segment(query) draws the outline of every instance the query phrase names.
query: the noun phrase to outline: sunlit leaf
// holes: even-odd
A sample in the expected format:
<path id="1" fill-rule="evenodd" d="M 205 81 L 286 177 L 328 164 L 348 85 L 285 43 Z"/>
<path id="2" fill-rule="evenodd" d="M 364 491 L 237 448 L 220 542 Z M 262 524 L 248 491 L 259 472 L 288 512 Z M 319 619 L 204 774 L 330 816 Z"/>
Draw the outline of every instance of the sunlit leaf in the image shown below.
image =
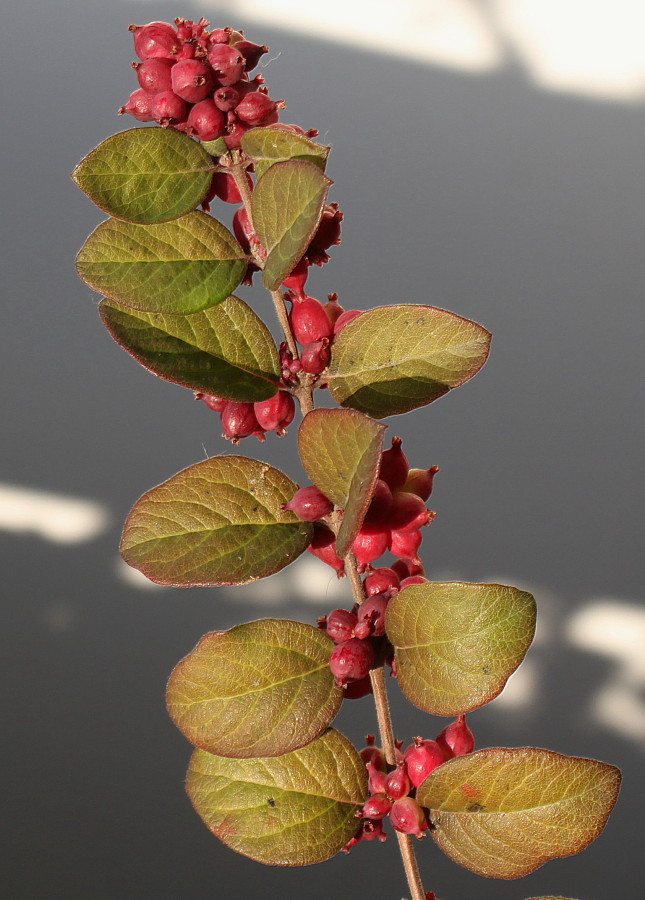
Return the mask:
<path id="1" fill-rule="evenodd" d="M 525 747 L 516 749 L 490 748 L 449 760 L 433 772 L 417 790 L 417 800 L 429 810 L 433 828 L 430 833 L 442 850 L 455 861 L 481 875 L 510 879 L 527 874 L 550 859 L 577 853 L 589 844 L 602 830 L 617 797 L 621 777 L 618 769 L 605 763 L 577 757 L 569 757 L 543 749 Z"/>
<path id="2" fill-rule="evenodd" d="M 190 466 L 146 493 L 136 502 L 125 523 L 120 552 L 127 563 L 141 571 L 154 582 L 179 586 L 247 583 L 280 570 L 300 555 L 311 540 L 312 526 L 280 507 L 293 496 L 297 486 L 285 475 L 271 466 L 253 459 L 234 455 L 214 457 Z"/>
<path id="3" fill-rule="evenodd" d="M 482 326 L 447 311 L 428 306 L 406 304 L 378 307 L 364 312 L 344 326 L 334 340 L 328 378 L 330 392 L 337 402 L 378 418 L 405 412 L 429 403 L 471 378 L 482 366 L 489 353 L 490 335 Z"/>
<path id="4" fill-rule="evenodd" d="M 537 608 L 531 594 L 513 587 L 496 584 L 474 584 L 459 582 L 430 582 L 408 586 L 390 600 L 386 614 L 386 632 L 395 649 L 396 670 L 401 690 L 411 702 L 430 713 L 448 716 L 467 712 L 488 702 L 500 693 L 509 677 L 521 662 L 533 638 Z"/>
<path id="5" fill-rule="evenodd" d="M 224 300 L 239 285 L 247 264 L 245 254 L 233 236 L 223 225 L 206 213 L 194 211 L 172 221 L 154 225 L 140 225 L 111 218 L 97 227 L 88 238 L 77 257 L 77 272 L 89 286 L 125 306 L 157 313 L 188 314 L 206 309 Z"/>
<path id="6" fill-rule="evenodd" d="M 231 849 L 265 864 L 289 866 L 314 864 L 336 854 L 357 831 L 358 823 L 355 814 L 367 795 L 365 767 L 357 751 L 347 739 L 332 728 L 310 743 L 283 756 L 245 759 L 231 759 L 196 750 L 192 755 L 186 782 L 187 792 L 195 808 L 209 829 Z"/>
<path id="7" fill-rule="evenodd" d="M 293 159 L 299 159 L 312 163 L 324 171 L 328 155 L 331 148 L 317 143 L 301 135 L 288 131 L 283 130 L 279 127 L 256 127 L 246 132 L 242 138 L 242 147 L 246 154 L 254 160 L 255 174 L 259 178 L 275 162 Z"/>
<path id="8" fill-rule="evenodd" d="M 316 409 L 309 413 L 303 420 L 299 428 L 298 443 L 301 462 L 309 478 L 328 498 L 343 509 L 343 518 L 336 545 L 336 552 L 341 556 L 345 555 L 361 525 L 371 498 L 378 475 L 385 426 L 354 410 Z"/>
<path id="9" fill-rule="evenodd" d="M 335 685 L 329 665 L 329 657 L 334 644 L 321 629 L 300 622 L 276 619 L 264 619 L 236 626 L 225 632 L 213 632 L 204 636 L 197 645 L 174 669 L 169 680 L 166 697 L 169 714 L 182 733 L 197 747 L 222 756 L 242 758 L 280 755 L 308 744 L 325 730 L 337 713 L 343 697 L 342 688 Z"/>
<path id="10" fill-rule="evenodd" d="M 121 306 L 112 300 L 104 300 L 98 305 L 101 319 L 113 338 L 141 364 L 159 376 L 192 389 L 239 401 L 255 401 L 270 398 L 280 387 L 280 370 L 277 349 L 268 329 L 248 305 L 235 296 L 229 296 L 225 301 L 204 311 L 186 315 L 149 313 Z"/>
<path id="11" fill-rule="evenodd" d="M 306 250 L 321 218 L 330 181 L 315 164 L 301 160 L 289 160 L 273 164 L 258 181 L 252 196 L 252 220 L 261 243 L 268 253 L 263 272 L 263 285 L 270 290 L 275 290 L 296 265 Z"/>
<path id="12" fill-rule="evenodd" d="M 159 223 L 179 217 L 189 212 L 206 196 L 212 177 L 212 159 L 197 142 L 175 130 L 152 127 L 148 128 L 134 128 L 109 137 L 88 154 L 78 165 L 72 174 L 74 181 L 99 207 L 117 218 L 141 224 Z"/>

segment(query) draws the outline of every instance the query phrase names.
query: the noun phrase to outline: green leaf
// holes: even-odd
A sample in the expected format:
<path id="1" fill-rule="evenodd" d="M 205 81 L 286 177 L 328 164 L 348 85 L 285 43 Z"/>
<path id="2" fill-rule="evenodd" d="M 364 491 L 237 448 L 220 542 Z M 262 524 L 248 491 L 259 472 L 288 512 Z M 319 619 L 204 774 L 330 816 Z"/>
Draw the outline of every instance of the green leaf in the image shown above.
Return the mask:
<path id="1" fill-rule="evenodd" d="M 130 129 L 112 136 L 101 143 L 80 162 L 72 174 L 72 178 L 97 206 L 116 218 L 145 225 L 174 219 L 190 211 L 206 196 L 212 177 L 212 159 L 199 144 L 186 135 L 171 129 L 150 127 Z"/>
<path id="2" fill-rule="evenodd" d="M 621 778 L 619 770 L 612 766 L 595 760 L 566 756 L 543 749 L 526 747 L 514 749 L 498 748 L 486 749 L 450 760 L 435 770 L 417 790 L 417 800 L 429 810 L 433 827 L 430 833 L 444 852 L 455 861 L 481 875 L 508 879 L 523 876 L 550 859 L 577 853 L 585 847 L 602 831 L 617 797 Z"/>
<path id="3" fill-rule="evenodd" d="M 253 128 L 246 132 L 242 138 L 242 147 L 246 154 L 253 159 L 256 175 L 259 179 L 271 165 L 277 162 L 292 159 L 304 160 L 315 165 L 323 171 L 331 148 L 317 143 L 303 136 L 283 130 L 279 126 Z"/>
<path id="4" fill-rule="evenodd" d="M 405 304 L 379 307 L 364 312 L 344 326 L 334 340 L 328 378 L 330 392 L 337 402 L 378 418 L 406 412 L 429 403 L 471 378 L 483 365 L 488 355 L 491 336 L 482 326 L 447 311 L 429 306 Z"/>
<path id="5" fill-rule="evenodd" d="M 395 649 L 396 670 L 401 690 L 412 703 L 432 714 L 449 716 L 467 712 L 488 702 L 501 692 L 508 678 L 521 662 L 533 638 L 535 628 L 536 606 L 532 595 L 516 588 L 497 584 L 472 584 L 460 582 L 429 582 L 406 587 L 389 601 L 385 622 L 386 632 Z"/>
<path id="6" fill-rule="evenodd" d="M 153 582 L 183 586 L 248 583 L 278 571 L 298 557 L 310 542 L 313 529 L 310 523 L 302 522 L 292 513 L 280 507 L 294 495 L 297 486 L 281 471 L 254 459 L 234 455 L 214 457 L 190 466 L 146 493 L 137 501 L 126 520 L 121 543 L 121 553 L 127 563 L 141 571 Z"/>
<path id="7" fill-rule="evenodd" d="M 327 497 L 344 510 L 342 522 L 336 544 L 336 553 L 342 557 L 347 553 L 361 525 L 371 498 L 378 476 L 385 426 L 354 410 L 316 409 L 307 414 L 300 426 L 298 434 L 299 455 L 303 466 L 309 478 Z"/>
<path id="8" fill-rule="evenodd" d="M 77 272 L 89 286 L 123 305 L 148 312 L 179 314 L 190 314 L 215 305 L 225 299 L 239 284 L 247 264 L 245 254 L 233 236 L 223 225 L 206 213 L 194 211 L 172 221 L 155 225 L 141 225 L 110 219 L 99 225 L 88 238 L 77 257 Z"/>
<path id="9" fill-rule="evenodd" d="M 218 158 L 228 152 L 228 148 L 223 138 L 222 137 L 209 141 L 200 141 L 201 146 L 210 156 Z"/>
<path id="10" fill-rule="evenodd" d="M 241 758 L 281 755 L 308 744 L 325 730 L 335 716 L 342 701 L 343 689 L 335 685 L 329 665 L 329 657 L 334 644 L 321 630 L 310 625 L 288 620 L 264 619 L 237 626 L 225 632 L 215 632 L 205 635 L 193 650 L 173 670 L 167 688 L 167 706 L 171 718 L 187 739 L 200 748 L 221 756 Z"/>
<path id="11" fill-rule="evenodd" d="M 273 396 L 280 387 L 280 370 L 277 350 L 269 331 L 252 309 L 236 296 L 230 296 L 215 307 L 188 315 L 167 315 L 134 310 L 118 305 L 114 300 L 104 300 L 98 305 L 101 319 L 113 338 L 143 366 L 165 379 L 192 389 L 239 401 L 259 401 Z"/>
<path id="12" fill-rule="evenodd" d="M 252 221 L 261 243 L 267 252 L 267 256 L 263 272 L 263 284 L 269 290 L 276 290 L 284 279 L 292 270 L 304 254 L 316 230 L 323 212 L 326 196 L 331 182 L 316 165 L 300 160 L 289 160 L 273 164 L 258 181 L 252 195 Z"/>
<path id="13" fill-rule="evenodd" d="M 193 751 L 185 787 L 193 805 L 209 829 L 231 849 L 264 864 L 290 866 L 314 864 L 335 855 L 357 831 L 358 823 L 355 814 L 367 795 L 365 767 L 358 753 L 349 741 L 335 730 L 330 729 L 307 745 L 282 756 L 238 760 L 216 756 L 201 750 Z"/>

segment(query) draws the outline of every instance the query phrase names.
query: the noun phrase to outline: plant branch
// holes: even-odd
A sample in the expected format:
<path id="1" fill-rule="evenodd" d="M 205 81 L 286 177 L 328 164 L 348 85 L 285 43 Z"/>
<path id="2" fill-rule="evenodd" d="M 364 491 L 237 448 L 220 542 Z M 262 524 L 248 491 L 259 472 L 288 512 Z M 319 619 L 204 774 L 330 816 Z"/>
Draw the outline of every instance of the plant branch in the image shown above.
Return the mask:
<path id="1" fill-rule="evenodd" d="M 384 667 L 380 667 L 370 670 L 370 678 L 372 686 L 381 742 L 387 763 L 392 766 L 396 766 L 396 748 L 385 678 Z M 411 836 L 396 831 L 402 861 L 412 900 L 425 900 L 426 895 L 422 883 Z M 354 556 L 350 551 L 345 558 L 345 566 L 349 580 L 352 586 L 355 602 L 360 603 L 364 600 L 364 592 Z"/>

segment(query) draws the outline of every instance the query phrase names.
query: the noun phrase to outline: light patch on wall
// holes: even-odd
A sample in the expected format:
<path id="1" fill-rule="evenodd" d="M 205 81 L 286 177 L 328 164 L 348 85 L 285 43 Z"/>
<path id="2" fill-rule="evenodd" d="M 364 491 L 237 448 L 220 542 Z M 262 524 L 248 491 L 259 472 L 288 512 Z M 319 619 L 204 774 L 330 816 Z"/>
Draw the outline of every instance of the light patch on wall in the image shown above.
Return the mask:
<path id="1" fill-rule="evenodd" d="M 93 540 L 107 530 L 110 522 L 110 516 L 106 507 L 95 501 L 7 484 L 0 484 L 0 529 L 19 534 L 34 535 L 57 544 L 78 544 Z"/>

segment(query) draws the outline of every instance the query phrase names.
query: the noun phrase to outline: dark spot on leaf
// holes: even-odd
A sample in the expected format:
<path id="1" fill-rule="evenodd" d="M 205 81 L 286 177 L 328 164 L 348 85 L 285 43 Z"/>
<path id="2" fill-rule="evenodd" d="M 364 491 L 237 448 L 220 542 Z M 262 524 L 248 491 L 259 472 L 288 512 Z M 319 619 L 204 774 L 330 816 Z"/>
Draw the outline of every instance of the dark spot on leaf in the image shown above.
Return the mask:
<path id="1" fill-rule="evenodd" d="M 269 797 L 268 799 L 267 797 L 267 802 L 270 807 L 273 808 L 276 806 L 275 800 L 273 798 Z"/>
<path id="2" fill-rule="evenodd" d="M 489 669 L 487 666 L 483 666 L 482 669 L 483 674 L 489 674 Z"/>
<path id="3" fill-rule="evenodd" d="M 485 806 L 479 803 L 475 802 L 476 803 L 469 804 L 467 807 L 467 811 L 472 812 L 477 812 L 481 811 L 485 809 Z"/>

